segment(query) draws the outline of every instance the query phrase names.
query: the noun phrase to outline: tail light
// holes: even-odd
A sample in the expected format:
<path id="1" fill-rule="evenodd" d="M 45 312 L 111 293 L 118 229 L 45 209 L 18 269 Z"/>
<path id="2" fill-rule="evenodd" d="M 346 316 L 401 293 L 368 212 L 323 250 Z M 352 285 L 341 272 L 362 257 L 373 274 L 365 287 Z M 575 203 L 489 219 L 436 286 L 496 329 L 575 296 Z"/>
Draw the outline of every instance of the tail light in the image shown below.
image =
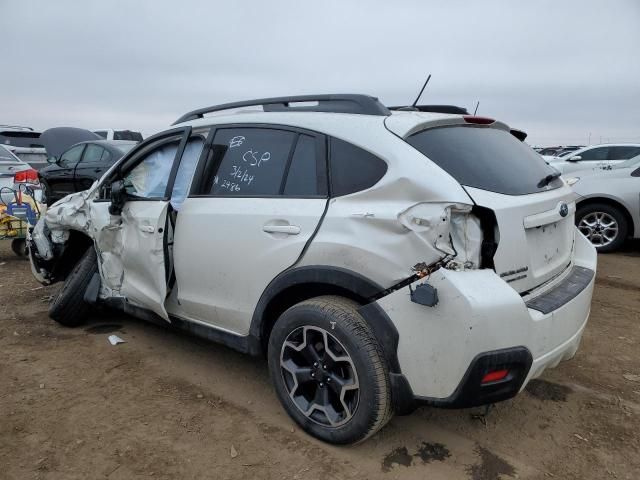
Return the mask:
<path id="1" fill-rule="evenodd" d="M 37 184 L 39 183 L 38 172 L 34 169 L 28 169 L 21 171 L 17 172 L 14 176 L 14 183 L 18 183 Z"/>

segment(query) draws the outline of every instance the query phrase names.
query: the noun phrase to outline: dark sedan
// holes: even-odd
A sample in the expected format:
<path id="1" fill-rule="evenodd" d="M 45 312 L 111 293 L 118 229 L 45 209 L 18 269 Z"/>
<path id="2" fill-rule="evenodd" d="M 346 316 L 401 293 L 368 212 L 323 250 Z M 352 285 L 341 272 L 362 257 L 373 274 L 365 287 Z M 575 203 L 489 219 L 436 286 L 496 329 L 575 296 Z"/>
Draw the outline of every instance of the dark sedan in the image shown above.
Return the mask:
<path id="1" fill-rule="evenodd" d="M 45 201 L 49 205 L 69 194 L 87 189 L 109 169 L 112 165 L 138 143 L 134 141 L 102 140 L 94 140 L 78 143 L 65 151 L 58 157 L 50 157 L 51 164 L 39 171 L 39 175 Z"/>

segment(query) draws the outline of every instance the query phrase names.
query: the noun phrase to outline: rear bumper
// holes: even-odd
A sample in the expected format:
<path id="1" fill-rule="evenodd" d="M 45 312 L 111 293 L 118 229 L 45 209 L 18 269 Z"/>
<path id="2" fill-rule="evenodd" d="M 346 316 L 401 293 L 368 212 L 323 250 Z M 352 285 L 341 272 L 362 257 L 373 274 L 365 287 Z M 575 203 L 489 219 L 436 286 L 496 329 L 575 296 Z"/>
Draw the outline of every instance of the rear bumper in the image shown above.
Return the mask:
<path id="1" fill-rule="evenodd" d="M 408 287 L 395 292 L 377 302 L 396 327 L 399 335 L 397 355 L 401 372 L 390 375 L 397 410 L 404 412 L 421 403 L 450 408 L 461 408 L 496 402 L 512 397 L 524 388 L 529 380 L 538 376 L 547 368 L 556 366 L 559 362 L 575 355 L 589 315 L 596 265 L 596 249 L 581 235 L 577 233 L 573 269 L 535 298 L 524 299 L 491 270 L 456 272 L 442 269 L 432 275 L 428 282 L 438 289 L 439 304 L 431 308 L 411 302 Z M 483 374 L 502 368 L 509 369 L 509 376 L 502 381 L 481 386 Z"/>

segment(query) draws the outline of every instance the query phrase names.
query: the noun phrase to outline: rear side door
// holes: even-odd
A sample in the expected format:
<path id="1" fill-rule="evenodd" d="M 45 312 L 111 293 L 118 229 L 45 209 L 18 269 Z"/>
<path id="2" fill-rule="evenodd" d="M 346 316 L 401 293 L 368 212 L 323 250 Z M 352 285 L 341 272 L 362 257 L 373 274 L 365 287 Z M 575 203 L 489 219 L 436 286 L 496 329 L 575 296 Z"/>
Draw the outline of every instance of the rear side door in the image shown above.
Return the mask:
<path id="1" fill-rule="evenodd" d="M 90 143 L 86 146 L 81 160 L 77 165 L 75 171 L 74 180 L 75 190 L 80 191 L 88 189 L 97 179 L 99 179 L 106 170 L 105 165 L 107 164 L 102 163 L 102 159 L 105 155 L 110 156 L 109 152 L 99 145 Z"/>
<path id="2" fill-rule="evenodd" d="M 175 271 L 177 280 L 177 303 L 173 307 L 176 314 L 185 318 L 208 323 L 225 330 L 244 335 L 248 332 L 252 315 L 259 298 L 270 282 L 284 270 L 296 263 L 318 226 L 327 205 L 327 182 L 326 149 L 324 136 L 309 132 L 282 128 L 240 126 L 219 128 L 213 134 L 196 172 L 194 184 L 177 217 L 174 248 Z"/>
<path id="3" fill-rule="evenodd" d="M 610 146 L 608 150 L 607 158 L 607 162 L 603 162 L 609 165 L 613 165 L 621 163 L 640 154 L 640 147 L 634 146 Z"/>

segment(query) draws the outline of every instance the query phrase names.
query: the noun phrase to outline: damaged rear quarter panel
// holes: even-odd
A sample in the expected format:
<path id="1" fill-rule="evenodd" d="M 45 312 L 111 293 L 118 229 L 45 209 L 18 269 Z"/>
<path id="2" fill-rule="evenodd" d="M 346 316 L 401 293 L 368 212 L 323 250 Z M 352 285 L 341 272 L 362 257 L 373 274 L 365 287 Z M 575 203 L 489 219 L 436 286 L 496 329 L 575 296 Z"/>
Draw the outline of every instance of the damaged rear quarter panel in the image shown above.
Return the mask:
<path id="1" fill-rule="evenodd" d="M 430 264 L 454 253 L 450 246 L 450 216 L 452 208 L 467 208 L 472 202 L 460 185 L 451 177 L 402 140 L 397 139 L 397 143 L 384 159 L 388 165 L 388 171 L 378 184 L 364 191 L 331 199 L 328 210 L 318 232 L 301 261 L 299 265 L 324 265 L 340 267 L 354 271 L 387 288 L 405 279 L 412 274 L 411 268 L 419 262 Z"/>

